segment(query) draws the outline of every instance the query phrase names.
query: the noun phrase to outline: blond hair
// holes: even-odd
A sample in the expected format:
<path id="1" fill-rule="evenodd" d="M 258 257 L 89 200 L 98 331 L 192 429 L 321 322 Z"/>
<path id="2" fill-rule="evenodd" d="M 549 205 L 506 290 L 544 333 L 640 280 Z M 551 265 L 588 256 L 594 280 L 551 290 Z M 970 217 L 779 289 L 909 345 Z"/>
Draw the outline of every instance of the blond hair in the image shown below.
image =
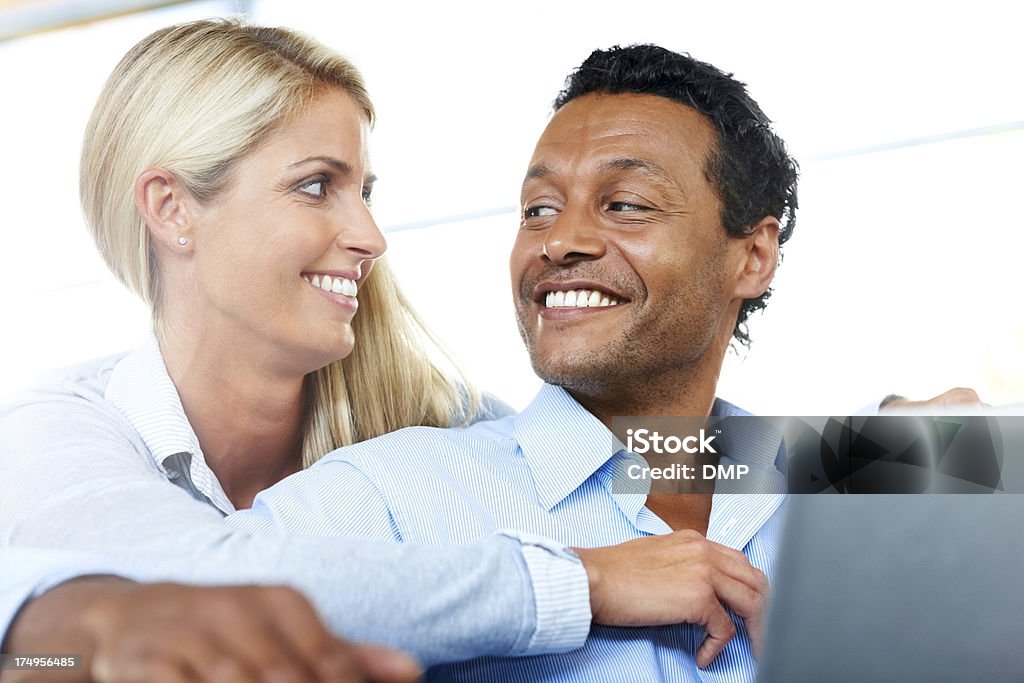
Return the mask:
<path id="1" fill-rule="evenodd" d="M 254 26 L 232 19 L 195 21 L 162 29 L 142 40 L 127 53 L 111 74 L 92 114 L 84 138 L 80 176 L 80 194 L 86 222 L 104 260 L 117 278 L 149 305 L 159 334 L 163 292 L 150 234 L 133 200 L 135 179 L 146 169 L 159 167 L 170 171 L 200 201 L 206 201 L 224 189 L 234 165 L 264 142 L 271 132 L 304 110 L 324 90 L 343 90 L 361 107 L 371 125 L 375 114 L 361 76 L 351 63 L 313 39 L 288 29 Z M 447 426 L 466 422 L 478 409 L 478 395 L 446 353 L 432 354 L 439 347 L 403 297 L 386 263 L 379 261 L 360 289 L 360 311 L 352 323 L 357 341 L 352 354 L 307 376 L 307 412 L 302 461 L 307 466 L 332 449 L 413 425 Z M 445 372 L 434 359 L 449 364 Z"/>

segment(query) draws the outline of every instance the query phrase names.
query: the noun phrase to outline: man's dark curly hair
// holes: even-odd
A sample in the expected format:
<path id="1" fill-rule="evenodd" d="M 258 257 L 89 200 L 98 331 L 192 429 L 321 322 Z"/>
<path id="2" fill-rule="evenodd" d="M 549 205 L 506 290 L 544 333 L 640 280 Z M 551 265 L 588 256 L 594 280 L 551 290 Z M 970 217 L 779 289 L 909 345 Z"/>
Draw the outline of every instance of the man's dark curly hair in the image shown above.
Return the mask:
<path id="1" fill-rule="evenodd" d="M 770 215 L 780 220 L 779 244 L 784 244 L 792 234 L 797 206 L 798 164 L 789 156 L 784 142 L 771 130 L 771 122 L 747 92 L 745 84 L 712 65 L 655 45 L 634 45 L 594 51 L 568 78 L 554 105 L 555 112 L 574 99 L 590 93 L 621 94 L 629 93 L 654 95 L 667 98 L 692 108 L 704 115 L 717 131 L 718 145 L 706 161 L 705 176 L 715 188 L 722 204 L 721 218 L 728 235 L 742 237 L 763 218 Z M 749 347 L 750 341 L 746 323 L 750 313 L 765 308 L 771 293 L 771 288 L 758 298 L 744 300 L 732 336 L 742 344 Z"/>

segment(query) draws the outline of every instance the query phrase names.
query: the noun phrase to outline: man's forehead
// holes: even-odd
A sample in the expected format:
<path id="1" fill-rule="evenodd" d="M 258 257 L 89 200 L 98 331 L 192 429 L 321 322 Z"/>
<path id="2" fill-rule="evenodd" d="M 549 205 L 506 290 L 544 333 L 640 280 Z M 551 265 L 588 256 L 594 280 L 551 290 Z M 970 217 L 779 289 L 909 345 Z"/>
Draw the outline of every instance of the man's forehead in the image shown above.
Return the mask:
<path id="1" fill-rule="evenodd" d="M 660 96 L 635 94 L 589 94 L 571 101 L 555 113 L 538 142 L 527 173 L 526 181 L 562 171 L 565 164 L 576 165 L 583 163 L 590 169 L 599 172 L 634 171 L 653 176 L 671 176 L 682 167 L 703 166 L 709 151 L 716 142 L 715 130 L 707 118 L 692 108 Z"/>

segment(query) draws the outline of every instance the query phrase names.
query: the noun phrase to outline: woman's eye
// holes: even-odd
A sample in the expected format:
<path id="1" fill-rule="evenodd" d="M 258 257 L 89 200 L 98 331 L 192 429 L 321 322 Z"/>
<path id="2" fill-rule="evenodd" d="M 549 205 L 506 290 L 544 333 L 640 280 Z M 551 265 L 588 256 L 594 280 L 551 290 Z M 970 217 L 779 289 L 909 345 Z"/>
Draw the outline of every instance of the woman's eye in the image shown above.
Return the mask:
<path id="1" fill-rule="evenodd" d="M 313 197 L 324 198 L 326 194 L 328 183 L 326 179 L 318 178 L 309 181 L 299 186 L 298 190 L 303 193 Z"/>
<path id="2" fill-rule="evenodd" d="M 524 218 L 530 218 L 552 216 L 556 215 L 558 211 L 554 208 L 549 206 L 537 206 L 526 208 L 523 213 Z"/>

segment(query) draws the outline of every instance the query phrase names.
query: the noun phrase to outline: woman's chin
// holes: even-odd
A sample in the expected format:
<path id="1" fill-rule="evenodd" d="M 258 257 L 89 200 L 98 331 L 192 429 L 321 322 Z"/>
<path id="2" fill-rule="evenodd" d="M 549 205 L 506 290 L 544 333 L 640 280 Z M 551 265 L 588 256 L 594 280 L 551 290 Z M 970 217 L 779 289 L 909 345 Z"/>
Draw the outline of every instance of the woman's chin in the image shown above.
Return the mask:
<path id="1" fill-rule="evenodd" d="M 312 349 L 310 354 L 313 366 L 310 371 L 314 371 L 347 357 L 353 352 L 355 345 L 355 340 L 350 327 L 344 335 L 339 335 L 337 339 L 329 340 L 323 340 Z"/>

